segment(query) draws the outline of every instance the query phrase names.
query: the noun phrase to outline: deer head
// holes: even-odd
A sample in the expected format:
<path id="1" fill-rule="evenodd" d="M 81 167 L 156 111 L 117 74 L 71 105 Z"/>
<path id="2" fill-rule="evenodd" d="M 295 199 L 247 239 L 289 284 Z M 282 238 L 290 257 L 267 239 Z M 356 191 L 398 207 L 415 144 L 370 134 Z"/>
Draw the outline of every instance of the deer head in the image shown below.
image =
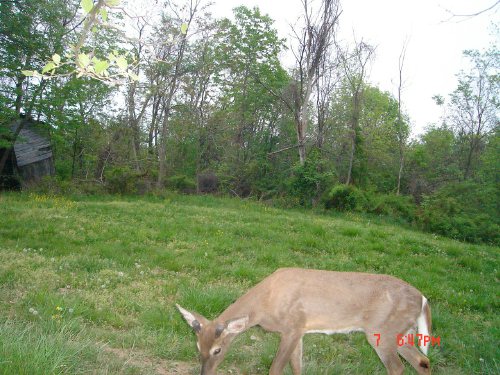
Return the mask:
<path id="1" fill-rule="evenodd" d="M 200 354 L 201 367 L 201 375 L 212 375 L 216 374 L 216 368 L 222 362 L 227 351 L 231 343 L 236 336 L 247 329 L 249 320 L 247 316 L 233 319 L 227 321 L 209 320 L 197 313 L 188 311 L 177 304 L 176 306 L 183 316 L 186 321 L 192 328 L 196 334 L 197 338 L 197 347 Z"/>

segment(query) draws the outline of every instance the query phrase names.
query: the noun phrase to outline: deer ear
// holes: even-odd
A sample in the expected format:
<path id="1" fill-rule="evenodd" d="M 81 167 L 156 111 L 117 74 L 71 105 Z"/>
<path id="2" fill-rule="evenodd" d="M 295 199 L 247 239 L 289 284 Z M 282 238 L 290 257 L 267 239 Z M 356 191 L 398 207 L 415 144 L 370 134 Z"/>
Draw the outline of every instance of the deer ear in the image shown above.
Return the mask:
<path id="1" fill-rule="evenodd" d="M 196 333 L 200 332 L 202 328 L 202 323 L 198 320 L 202 320 L 198 318 L 194 315 L 194 314 L 183 308 L 180 305 L 176 304 L 177 309 L 178 309 L 183 316 L 187 323 L 193 328 Z"/>
<path id="2" fill-rule="evenodd" d="M 226 323 L 226 327 L 227 333 L 234 334 L 238 334 L 242 332 L 247 328 L 249 320 L 248 316 L 231 320 Z"/>

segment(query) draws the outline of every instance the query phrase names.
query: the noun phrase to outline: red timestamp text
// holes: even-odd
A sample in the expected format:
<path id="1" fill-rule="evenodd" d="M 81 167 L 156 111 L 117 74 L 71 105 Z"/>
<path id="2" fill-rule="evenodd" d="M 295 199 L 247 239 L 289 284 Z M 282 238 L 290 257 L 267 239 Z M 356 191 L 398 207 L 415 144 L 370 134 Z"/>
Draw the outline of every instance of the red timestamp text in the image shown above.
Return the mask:
<path id="1" fill-rule="evenodd" d="M 396 341 L 398 346 L 410 345 L 411 346 L 425 346 L 430 344 L 432 346 L 441 346 L 441 340 L 440 336 L 435 337 L 427 335 L 419 334 L 398 334 L 396 337 Z M 380 345 L 381 339 L 381 333 L 375 333 L 374 335 L 376 338 L 376 346 Z"/>

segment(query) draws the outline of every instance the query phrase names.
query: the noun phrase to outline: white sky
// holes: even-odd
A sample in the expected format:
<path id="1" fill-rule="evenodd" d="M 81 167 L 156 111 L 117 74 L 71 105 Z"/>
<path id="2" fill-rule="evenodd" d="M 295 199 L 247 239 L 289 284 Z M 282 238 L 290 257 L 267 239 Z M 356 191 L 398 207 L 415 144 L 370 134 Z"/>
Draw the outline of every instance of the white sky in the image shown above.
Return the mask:
<path id="1" fill-rule="evenodd" d="M 384 90 L 396 94 L 398 69 L 398 60 L 404 41 L 409 40 L 408 44 L 404 72 L 404 89 L 402 97 L 404 106 L 412 121 L 413 134 L 421 133 L 429 123 L 438 123 L 442 112 L 432 101 L 432 96 L 438 94 L 446 96 L 457 86 L 456 73 L 467 68 L 466 61 L 462 59 L 462 51 L 466 49 L 483 49 L 495 42 L 492 24 L 500 25 L 499 6 L 488 12 L 470 19 L 458 18 L 450 19 L 451 15 L 447 10 L 457 14 L 470 14 L 487 8 L 494 4 L 496 0 L 341 0 L 343 12 L 340 19 L 340 33 L 343 40 L 362 39 L 376 47 L 376 56 L 371 68 L 369 80 Z M 275 25 L 281 37 L 288 37 L 290 32 L 290 24 L 295 24 L 302 11 L 301 0 L 214 0 L 211 9 L 215 17 L 231 17 L 233 8 L 239 5 L 258 6 L 263 13 L 267 14 L 276 21 Z M 284 55 L 284 65 L 289 65 L 291 58 Z"/>

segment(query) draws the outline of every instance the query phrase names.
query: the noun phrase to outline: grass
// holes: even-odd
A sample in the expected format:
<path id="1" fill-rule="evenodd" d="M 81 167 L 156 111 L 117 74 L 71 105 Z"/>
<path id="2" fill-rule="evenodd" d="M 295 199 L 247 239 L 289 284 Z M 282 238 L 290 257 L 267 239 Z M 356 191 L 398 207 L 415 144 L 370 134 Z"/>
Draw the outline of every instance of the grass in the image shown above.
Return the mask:
<path id="1" fill-rule="evenodd" d="M 500 372 L 499 293 L 499 248 L 466 244 L 353 215 L 335 217 L 298 210 L 280 210 L 241 200 L 197 196 L 141 197 L 54 197 L 32 194 L 4 194 L 0 199 L 0 374 L 151 374 L 160 373 L 195 374 L 198 370 L 195 337 L 175 309 L 175 302 L 213 318 L 247 289 L 277 268 L 291 266 L 348 271 L 387 273 L 402 278 L 420 289 L 430 301 L 433 314 L 433 336 L 441 336 L 441 346 L 431 349 L 430 356 L 434 374 L 495 374 Z M 348 335 L 307 335 L 304 344 L 304 374 L 385 374 L 384 368 L 361 333 Z M 259 329 L 252 329 L 237 339 L 221 368 L 221 373 L 260 374 L 266 372 L 277 348 L 278 338 Z M 414 373 L 407 364 L 406 374 Z"/>

